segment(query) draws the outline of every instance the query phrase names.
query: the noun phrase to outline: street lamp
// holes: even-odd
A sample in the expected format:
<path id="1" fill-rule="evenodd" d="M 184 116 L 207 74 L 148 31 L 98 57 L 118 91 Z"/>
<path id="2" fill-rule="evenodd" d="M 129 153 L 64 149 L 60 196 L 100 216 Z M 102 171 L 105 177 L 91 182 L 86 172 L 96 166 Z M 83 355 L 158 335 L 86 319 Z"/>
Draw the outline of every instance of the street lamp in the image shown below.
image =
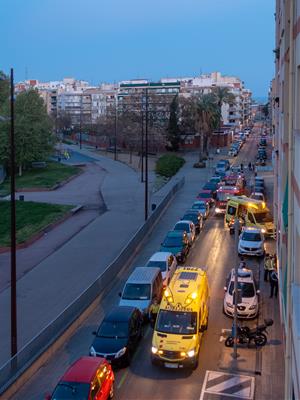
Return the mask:
<path id="1" fill-rule="evenodd" d="M 10 248 L 11 252 L 11 357 L 15 356 L 17 352 L 17 307 L 16 284 L 17 284 L 16 277 L 16 213 L 15 190 L 15 151 L 14 128 L 14 81 L 13 68 L 11 68 L 10 79 L 10 195 L 11 217 L 11 244 Z M 9 120 L 9 118 L 0 117 L 0 121 L 5 121 Z"/>

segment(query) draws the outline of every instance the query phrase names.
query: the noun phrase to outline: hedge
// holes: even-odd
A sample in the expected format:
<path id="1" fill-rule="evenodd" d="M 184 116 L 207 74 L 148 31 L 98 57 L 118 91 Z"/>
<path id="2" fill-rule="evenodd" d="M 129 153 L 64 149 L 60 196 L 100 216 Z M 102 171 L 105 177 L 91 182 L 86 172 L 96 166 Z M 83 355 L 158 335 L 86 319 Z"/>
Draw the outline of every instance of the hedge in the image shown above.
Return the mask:
<path id="1" fill-rule="evenodd" d="M 179 169 L 184 165 L 185 161 L 182 157 L 179 157 L 173 154 L 165 154 L 158 159 L 156 163 L 156 167 L 155 170 L 156 174 L 161 175 L 166 177 L 170 177 L 176 174 Z"/>

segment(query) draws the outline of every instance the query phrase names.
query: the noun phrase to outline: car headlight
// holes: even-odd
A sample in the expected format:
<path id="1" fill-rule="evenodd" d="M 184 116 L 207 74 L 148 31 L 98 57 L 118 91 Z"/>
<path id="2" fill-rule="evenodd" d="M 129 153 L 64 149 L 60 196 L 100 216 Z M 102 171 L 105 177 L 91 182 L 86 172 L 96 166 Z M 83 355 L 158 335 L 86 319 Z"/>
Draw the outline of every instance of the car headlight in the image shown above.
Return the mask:
<path id="1" fill-rule="evenodd" d="M 93 346 L 91 346 L 90 349 L 89 354 L 90 352 L 90 356 L 96 357 L 96 355 L 97 355 L 95 350 Z"/>
<path id="2" fill-rule="evenodd" d="M 187 352 L 188 357 L 192 358 L 192 356 L 193 358 L 195 354 L 195 350 L 193 349 Z"/>
<path id="3" fill-rule="evenodd" d="M 230 308 L 233 308 L 233 305 L 231 303 L 227 302 L 226 301 L 226 305 Z"/>
<path id="4" fill-rule="evenodd" d="M 215 211 L 216 213 L 220 213 L 221 211 L 221 209 L 220 208 L 216 208 Z"/>
<path id="5" fill-rule="evenodd" d="M 263 227 L 261 230 L 262 233 L 266 233 L 266 231 Z"/>
<path id="6" fill-rule="evenodd" d="M 125 354 L 127 349 L 128 348 L 124 347 L 118 351 L 115 356 L 115 358 L 119 358 Z"/>
<path id="7" fill-rule="evenodd" d="M 253 305 L 249 307 L 249 310 L 252 310 L 257 308 L 257 305 Z"/>
<path id="8" fill-rule="evenodd" d="M 158 350 L 156 347 L 152 346 L 151 350 L 153 354 L 155 354 L 159 351 Z"/>

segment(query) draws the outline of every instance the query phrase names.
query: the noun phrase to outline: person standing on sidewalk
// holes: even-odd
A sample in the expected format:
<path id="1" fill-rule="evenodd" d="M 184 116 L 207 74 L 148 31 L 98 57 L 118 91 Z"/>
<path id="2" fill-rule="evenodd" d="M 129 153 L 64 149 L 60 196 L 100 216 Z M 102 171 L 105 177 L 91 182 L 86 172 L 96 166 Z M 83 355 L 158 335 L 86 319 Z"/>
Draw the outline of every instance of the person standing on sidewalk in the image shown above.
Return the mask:
<path id="1" fill-rule="evenodd" d="M 276 269 L 275 269 L 271 272 L 270 277 L 270 283 L 271 287 L 270 298 L 272 298 L 274 294 L 277 299 L 278 291 L 278 274 Z"/>
<path id="2" fill-rule="evenodd" d="M 273 259 L 271 255 L 267 253 L 265 257 L 264 266 L 264 281 L 267 282 L 269 281 L 271 272 L 274 270 L 274 266 Z"/>

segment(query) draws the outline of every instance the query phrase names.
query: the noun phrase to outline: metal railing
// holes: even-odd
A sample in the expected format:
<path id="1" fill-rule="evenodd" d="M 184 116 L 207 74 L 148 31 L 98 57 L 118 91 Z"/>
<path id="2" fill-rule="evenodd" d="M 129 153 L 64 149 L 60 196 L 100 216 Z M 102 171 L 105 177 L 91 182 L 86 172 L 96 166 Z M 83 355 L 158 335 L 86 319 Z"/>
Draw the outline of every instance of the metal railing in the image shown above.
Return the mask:
<path id="1" fill-rule="evenodd" d="M 135 255 L 149 232 L 155 226 L 164 210 L 175 194 L 184 184 L 185 180 L 183 177 L 174 185 L 149 217 L 115 259 L 88 288 L 84 291 L 50 323 L 18 352 L 15 356 L 2 365 L 0 369 L 0 395 L 8 389 L 22 374 L 27 369 L 63 334 L 70 325 L 76 321 L 79 317 L 92 303 L 120 272 L 129 265 Z"/>

